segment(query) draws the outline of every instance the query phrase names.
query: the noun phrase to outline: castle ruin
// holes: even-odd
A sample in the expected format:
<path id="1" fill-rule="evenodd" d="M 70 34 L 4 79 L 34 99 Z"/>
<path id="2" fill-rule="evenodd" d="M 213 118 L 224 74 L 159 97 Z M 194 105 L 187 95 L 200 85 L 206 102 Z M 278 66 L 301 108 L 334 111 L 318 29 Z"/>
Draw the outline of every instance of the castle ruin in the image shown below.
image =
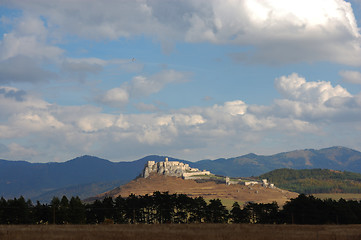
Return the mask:
<path id="1" fill-rule="evenodd" d="M 212 175 L 210 172 L 205 170 L 201 171 L 200 170 L 196 168 L 192 168 L 187 164 L 181 162 L 175 161 L 168 161 L 168 157 L 167 159 L 166 157 L 164 162 L 162 162 L 148 161 L 143 171 L 142 177 L 147 178 L 150 174 L 154 173 L 156 174 L 170 176 L 181 177 L 184 179 L 196 179 L 211 175 Z"/>
<path id="2" fill-rule="evenodd" d="M 167 156 L 163 162 L 148 161 L 143 170 L 142 177 L 147 179 L 151 174 L 155 174 L 169 176 L 180 177 L 187 180 L 190 179 L 204 181 L 214 181 L 218 183 L 223 183 L 227 185 L 242 184 L 240 185 L 251 186 L 259 184 L 266 188 L 275 188 L 274 184 L 268 182 L 267 179 L 262 179 L 262 182 L 255 180 L 246 179 L 240 178 L 231 178 L 227 176 L 225 177 L 217 175 L 217 176 L 206 170 L 201 171 L 197 168 L 192 168 L 187 164 L 177 161 L 168 161 Z"/>

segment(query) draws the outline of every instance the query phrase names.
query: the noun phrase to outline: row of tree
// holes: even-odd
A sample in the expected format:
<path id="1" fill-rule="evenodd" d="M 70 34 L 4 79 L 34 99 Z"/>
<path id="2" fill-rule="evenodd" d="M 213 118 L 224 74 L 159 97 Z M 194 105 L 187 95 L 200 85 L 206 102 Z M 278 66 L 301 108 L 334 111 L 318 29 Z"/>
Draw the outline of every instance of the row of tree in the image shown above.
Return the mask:
<path id="1" fill-rule="evenodd" d="M 348 201 L 341 199 L 337 201 L 329 199 L 325 200 L 318 199 L 312 196 L 301 195 L 285 204 L 281 210 L 276 202 L 267 204 L 259 203 L 248 203 L 241 207 L 236 201 L 229 212 L 219 199 L 214 199 L 207 202 L 201 197 L 192 198 L 182 194 L 174 194 L 155 192 L 151 195 L 138 196 L 132 195 L 126 198 L 118 197 L 114 199 L 107 197 L 102 200 L 97 200 L 89 204 L 85 204 L 77 197 L 68 198 L 64 196 L 60 199 L 54 196 L 50 204 L 42 204 L 38 202 L 34 205 L 30 200 L 26 200 L 22 197 L 7 200 L 0 198 L 0 224 L 44 224 L 48 223 L 59 224 L 96 224 L 103 223 L 132 224 L 138 223 L 149 224 L 176 223 L 244 223 L 267 224 L 361 224 L 361 201 Z"/>

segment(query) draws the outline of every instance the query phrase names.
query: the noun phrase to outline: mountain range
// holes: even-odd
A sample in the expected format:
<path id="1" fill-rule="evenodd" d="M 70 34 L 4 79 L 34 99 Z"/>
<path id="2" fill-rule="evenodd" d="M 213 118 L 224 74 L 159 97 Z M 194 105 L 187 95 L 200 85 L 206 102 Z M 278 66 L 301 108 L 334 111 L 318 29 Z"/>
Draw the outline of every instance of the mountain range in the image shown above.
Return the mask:
<path id="1" fill-rule="evenodd" d="M 85 155 L 65 162 L 55 163 L 32 163 L 25 161 L 18 161 L 0 160 L 0 196 L 7 198 L 19 197 L 20 195 L 33 200 L 39 200 L 45 202 L 49 201 L 53 196 L 63 196 L 61 195 L 73 196 L 77 195 L 81 198 L 87 198 L 112 189 L 123 184 L 130 181 L 141 174 L 145 164 L 149 161 L 163 161 L 166 156 L 151 155 L 138 160 L 127 162 L 112 162 L 108 160 L 92 156 Z M 180 161 L 189 164 L 191 167 L 208 170 L 215 174 L 233 177 L 240 177 L 257 176 L 279 168 L 304 169 L 309 169 L 318 168 L 361 173 L 361 152 L 343 147 L 332 147 L 318 150 L 309 149 L 280 153 L 273 155 L 266 156 L 253 154 L 253 153 L 233 158 L 222 158 L 214 160 L 204 160 L 193 162 L 168 157 L 170 161 Z"/>

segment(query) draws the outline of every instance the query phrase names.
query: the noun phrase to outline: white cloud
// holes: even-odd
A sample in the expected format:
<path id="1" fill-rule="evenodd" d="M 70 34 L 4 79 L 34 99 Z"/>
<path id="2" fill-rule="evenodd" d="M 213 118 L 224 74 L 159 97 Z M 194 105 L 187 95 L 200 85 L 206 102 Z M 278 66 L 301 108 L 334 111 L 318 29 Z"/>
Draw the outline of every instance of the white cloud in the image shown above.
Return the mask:
<path id="1" fill-rule="evenodd" d="M 341 76 L 343 81 L 346 82 L 356 84 L 361 84 L 361 72 L 355 71 L 349 71 L 343 70 L 345 71 L 340 71 L 339 74 Z"/>
<path id="2" fill-rule="evenodd" d="M 38 109 L 42 111 L 48 107 L 49 103 L 40 99 L 35 96 L 27 94 L 25 91 L 12 87 L 0 86 L 0 109 L 2 114 L 0 114 L 0 120 L 7 120 L 9 116 L 27 112 L 27 109 Z"/>
<path id="3" fill-rule="evenodd" d="M 315 82 L 306 82 L 306 79 L 302 77 L 295 73 L 288 76 L 283 76 L 275 80 L 275 84 L 276 88 L 282 95 L 288 99 L 300 101 L 304 102 L 319 103 L 323 103 L 330 99 L 334 97 L 350 97 L 351 95 L 347 90 L 338 85 L 335 87 L 332 86 L 330 82 L 321 81 Z"/>
<path id="4" fill-rule="evenodd" d="M 57 78 L 57 74 L 47 69 L 44 65 L 52 65 L 59 60 L 63 53 L 62 49 L 49 43 L 50 36 L 48 30 L 44 25 L 44 22 L 38 17 L 31 15 L 25 14 L 21 18 L 15 19 L 13 28 L 10 33 L 4 33 L 0 42 L 0 83 L 23 82 L 42 82 Z"/>
<path id="5" fill-rule="evenodd" d="M 358 122 L 361 116 L 359 97 L 351 94 L 345 89 L 338 85 L 333 87 L 330 82 L 321 81 L 315 82 L 308 82 L 297 74 L 295 73 L 288 76 L 283 76 L 275 80 L 275 85 L 277 89 L 285 98 L 274 100 L 274 103 L 270 106 L 254 106 L 250 107 L 250 111 L 260 115 L 271 115 L 286 118 L 296 119 L 314 124 L 326 123 L 329 124 L 336 122 Z"/>
<path id="6" fill-rule="evenodd" d="M 210 41 L 216 43 L 229 43 L 254 47 L 252 51 L 232 54 L 235 60 L 242 61 L 275 64 L 305 61 L 309 62 L 318 61 L 330 61 L 352 65 L 360 65 L 361 41 L 356 21 L 349 3 L 337 0 L 331 1 L 262 1 L 247 0 L 243 1 L 213 1 L 212 11 L 205 15 L 198 14 L 192 17 L 193 23 L 187 34 L 187 39 L 191 41 Z"/>
<path id="7" fill-rule="evenodd" d="M 131 81 L 123 83 L 120 87 L 111 89 L 107 91 L 102 95 L 97 97 L 97 100 L 102 103 L 115 107 L 123 107 L 128 103 L 131 98 L 142 98 L 158 92 L 162 90 L 167 84 L 174 83 L 179 83 L 184 82 L 188 80 L 188 73 L 173 71 L 175 70 L 164 70 L 160 72 L 150 76 L 142 76 L 140 75 L 133 77 Z M 146 106 L 143 103 L 142 105 L 137 106 L 141 108 Z M 150 110 L 149 105 L 146 110 Z"/>
<path id="8" fill-rule="evenodd" d="M 113 116 L 106 114 L 97 114 L 95 115 L 90 115 L 84 116 L 79 119 L 77 124 L 80 129 L 85 132 L 93 132 L 103 130 L 110 127 L 114 125 L 115 120 L 115 116 Z"/>
<path id="9" fill-rule="evenodd" d="M 107 91 L 106 92 L 106 93 L 99 97 L 98 98 L 99 101 L 110 106 L 115 107 L 122 107 L 126 105 L 128 103 L 129 99 L 129 94 L 126 89 L 125 89 L 121 87 L 119 88 L 114 88 Z"/>
<path id="10" fill-rule="evenodd" d="M 236 101 L 228 102 L 225 103 L 224 108 L 225 112 L 226 112 L 233 116 L 238 115 L 244 115 L 246 111 L 247 107 L 247 106 L 243 101 L 239 100 Z"/>
<path id="11" fill-rule="evenodd" d="M 72 80 L 75 78 L 83 81 L 90 74 L 96 74 L 102 71 L 105 66 L 114 65 L 128 71 L 138 71 L 142 68 L 142 64 L 132 62 L 132 59 L 115 59 L 105 60 L 98 58 L 75 58 L 65 57 L 66 52 L 61 48 L 55 45 L 63 38 L 67 37 L 65 35 L 61 36 L 55 36 L 58 29 L 53 29 L 51 23 L 44 20 L 39 16 L 34 16 L 37 14 L 24 13 L 24 15 L 13 20 L 13 29 L 8 33 L 4 33 L 0 42 L 0 83 L 37 82 L 41 82 L 68 77 Z"/>
<path id="12" fill-rule="evenodd" d="M 124 37 L 141 36 L 148 36 L 162 41 L 165 49 L 173 43 L 178 41 L 195 42 L 209 42 L 217 44 L 232 44 L 242 46 L 253 46 L 253 50 L 232 54 L 233 58 L 238 61 L 255 62 L 261 62 L 269 64 L 283 64 L 293 62 L 303 62 L 328 61 L 350 65 L 361 65 L 361 36 L 350 3 L 340 0 L 312 0 L 300 1 L 274 0 L 254 0 L 220 1 L 216 0 L 180 1 L 156 1 L 150 0 L 128 1 L 112 1 L 105 4 L 94 1 L 87 1 L 86 6 L 82 0 L 68 2 L 64 1 L 55 2 L 50 5 L 44 0 L 16 1 L 6 2 L 11 6 L 20 7 L 26 12 L 43 16 L 47 19 L 49 28 L 53 28 L 64 35 L 69 34 L 77 35 L 83 38 L 102 39 L 116 39 Z"/>
<path id="13" fill-rule="evenodd" d="M 11 33 L 4 33 L 1 40 L 0 45 L 0 59 L 3 60 L 9 59 L 18 56 L 24 56 L 33 58 L 38 59 L 57 59 L 64 51 L 58 47 L 50 45 L 48 42 L 48 31 L 45 27 L 43 21 L 39 19 L 41 18 L 30 16 L 25 15 L 24 17 L 18 20 L 16 25 L 14 29 Z"/>
<path id="14" fill-rule="evenodd" d="M 22 127 L 30 132 L 44 131 L 48 129 L 59 129 L 63 127 L 64 125 L 63 123 L 59 121 L 53 116 L 47 112 L 41 112 L 39 111 L 38 113 L 30 112 L 16 115 L 12 120 L 14 121 L 13 124 L 18 126 L 22 126 Z"/>
<path id="15" fill-rule="evenodd" d="M 158 111 L 157 113 L 139 114 L 105 114 L 102 109 L 91 106 L 61 106 L 48 103 L 31 94 L 15 88 L 7 87 L 0 87 L 0 110 L 4 116 L 0 120 L 0 138 L 11 143 L 20 139 L 28 144 L 13 145 L 13 149 L 20 149 L 18 155 L 13 151 L 7 151 L 1 155 L 11 159 L 18 158 L 20 153 L 29 153 L 29 158 L 46 160 L 64 158 L 64 153 L 70 152 L 75 155 L 92 154 L 112 158 L 116 156 L 127 154 L 138 156 L 144 154 L 154 153 L 181 154 L 177 157 L 196 156 L 223 155 L 225 150 L 234 155 L 243 148 L 247 151 L 255 148 L 268 139 L 277 139 L 298 145 L 298 138 L 317 139 L 319 135 L 323 138 L 331 135 L 335 128 L 340 132 L 349 131 L 359 131 L 361 115 L 361 95 L 352 95 L 340 86 L 334 87 L 327 81 L 310 82 L 296 74 L 275 78 L 275 85 L 282 94 L 283 98 L 274 100 L 269 106 L 249 105 L 239 99 L 207 107 L 193 107 L 181 109 L 175 109 L 169 112 Z M 8 143 L 5 150 L 10 148 Z"/>
<path id="16" fill-rule="evenodd" d="M 184 82 L 188 80 L 189 74 L 182 72 L 178 72 L 174 70 L 164 70 L 149 77 L 141 76 L 137 76 L 133 78 L 128 86 L 130 93 L 133 97 L 139 97 L 148 96 L 152 94 L 156 93 L 163 89 L 167 84 L 174 83 L 179 83 Z"/>

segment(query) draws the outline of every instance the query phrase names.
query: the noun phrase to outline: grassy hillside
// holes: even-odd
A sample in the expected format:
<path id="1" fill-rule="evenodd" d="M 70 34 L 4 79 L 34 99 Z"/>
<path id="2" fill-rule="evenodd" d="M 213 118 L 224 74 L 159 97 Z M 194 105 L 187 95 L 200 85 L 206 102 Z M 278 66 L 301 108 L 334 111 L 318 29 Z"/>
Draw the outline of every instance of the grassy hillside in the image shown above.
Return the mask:
<path id="1" fill-rule="evenodd" d="M 267 173 L 260 176 L 260 178 L 265 178 L 276 185 L 277 187 L 300 193 L 310 194 L 315 193 L 361 193 L 361 174 L 351 172 L 343 171 L 345 172 L 331 170 L 327 169 L 306 169 L 302 170 L 288 169 L 278 169 Z"/>
<path id="2" fill-rule="evenodd" d="M 298 195 L 297 193 L 285 191 L 278 189 L 265 188 L 259 185 L 256 185 L 252 187 L 241 185 L 234 185 L 218 184 L 212 181 L 208 182 L 199 183 L 193 180 L 185 180 L 181 178 L 167 176 L 154 174 L 147 178 L 139 178 L 119 187 L 90 199 L 86 199 L 87 202 L 91 202 L 97 199 L 103 199 L 106 197 L 111 197 L 114 199 L 119 196 L 128 196 L 132 193 L 136 195 L 151 195 L 154 191 L 184 194 L 190 197 L 198 197 L 200 196 L 206 199 L 223 199 L 221 200 L 229 199 L 233 204 L 235 200 L 240 203 L 248 202 L 265 203 L 271 203 L 275 201 L 280 205 L 284 205 L 284 203 L 292 198 L 296 198 Z"/>

